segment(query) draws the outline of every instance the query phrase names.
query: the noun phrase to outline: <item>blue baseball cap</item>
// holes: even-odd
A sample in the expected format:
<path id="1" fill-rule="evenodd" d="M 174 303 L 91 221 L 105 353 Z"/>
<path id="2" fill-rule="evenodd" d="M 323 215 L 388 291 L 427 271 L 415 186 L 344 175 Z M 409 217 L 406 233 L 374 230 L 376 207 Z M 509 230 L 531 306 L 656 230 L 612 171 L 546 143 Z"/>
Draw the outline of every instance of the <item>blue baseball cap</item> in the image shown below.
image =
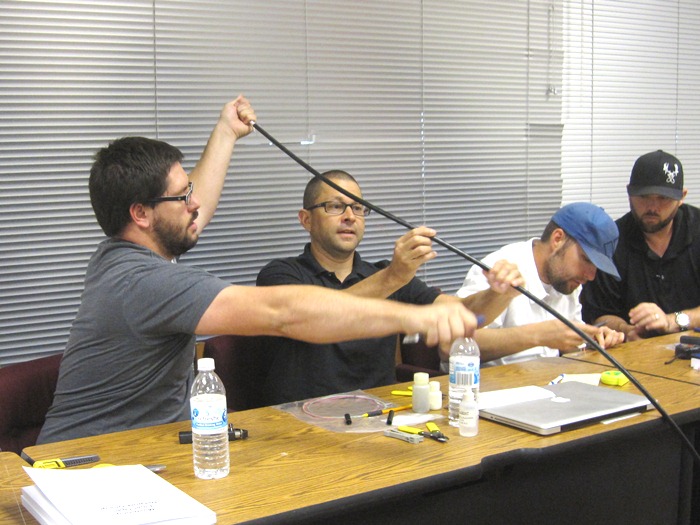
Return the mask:
<path id="1" fill-rule="evenodd" d="M 596 268 L 612 276 L 617 280 L 621 280 L 612 258 L 617 245 L 619 234 L 617 225 L 602 208 L 593 204 L 584 202 L 578 202 L 564 205 L 550 218 L 571 237 L 576 240 Z"/>

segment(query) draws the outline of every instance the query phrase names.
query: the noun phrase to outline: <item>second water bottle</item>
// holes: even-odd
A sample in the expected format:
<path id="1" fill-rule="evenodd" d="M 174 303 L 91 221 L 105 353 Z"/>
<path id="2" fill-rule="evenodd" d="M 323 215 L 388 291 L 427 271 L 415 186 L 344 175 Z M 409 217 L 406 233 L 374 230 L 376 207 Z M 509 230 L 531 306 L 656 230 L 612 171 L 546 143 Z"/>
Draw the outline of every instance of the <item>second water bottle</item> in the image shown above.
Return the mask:
<path id="1" fill-rule="evenodd" d="M 480 378 L 480 352 L 476 341 L 470 338 L 461 338 L 454 341 L 450 350 L 449 365 L 449 383 L 448 402 L 449 424 L 453 426 L 459 426 L 459 407 L 466 389 L 471 389 L 474 395 L 474 399 L 478 402 L 478 398 Z"/>

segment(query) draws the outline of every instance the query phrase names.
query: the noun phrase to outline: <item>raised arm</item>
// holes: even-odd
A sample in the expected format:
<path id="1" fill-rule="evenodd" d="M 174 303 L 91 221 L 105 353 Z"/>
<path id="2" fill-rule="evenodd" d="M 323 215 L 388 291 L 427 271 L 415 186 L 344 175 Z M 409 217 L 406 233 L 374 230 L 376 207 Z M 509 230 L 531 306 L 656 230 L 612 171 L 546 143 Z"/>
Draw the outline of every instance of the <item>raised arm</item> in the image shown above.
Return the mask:
<path id="1" fill-rule="evenodd" d="M 433 259 L 438 255 L 432 248 L 432 237 L 437 233 L 429 227 L 421 226 L 406 233 L 396 241 L 391 263 L 386 267 L 345 290 L 355 295 L 366 297 L 386 298 L 410 282 L 415 276 L 420 266 Z"/>
<path id="2" fill-rule="evenodd" d="M 203 154 L 189 176 L 190 180 L 194 183 L 194 191 L 201 205 L 196 222 L 200 232 L 208 224 L 213 216 L 219 201 L 235 144 L 238 139 L 250 133 L 253 129 L 250 122 L 256 119 L 254 111 L 248 100 L 242 95 L 224 105 L 217 122 L 209 138 Z"/>

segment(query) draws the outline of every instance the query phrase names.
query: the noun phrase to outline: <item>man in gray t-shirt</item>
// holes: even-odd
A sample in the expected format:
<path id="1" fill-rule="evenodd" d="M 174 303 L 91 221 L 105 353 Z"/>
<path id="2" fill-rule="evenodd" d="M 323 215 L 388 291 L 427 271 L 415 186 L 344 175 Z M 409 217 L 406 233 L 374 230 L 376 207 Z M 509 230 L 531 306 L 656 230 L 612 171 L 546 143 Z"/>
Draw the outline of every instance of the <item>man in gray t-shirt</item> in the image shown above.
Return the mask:
<path id="1" fill-rule="evenodd" d="M 474 333 L 476 317 L 460 303 L 415 306 L 376 299 L 362 298 L 314 286 L 278 286 L 262 288 L 231 285 L 202 270 L 174 263 L 178 257 L 193 247 L 216 209 L 235 142 L 253 130 L 254 112 L 246 98 L 241 96 L 225 105 L 199 162 L 188 177 L 181 164 L 182 152 L 167 143 L 140 137 L 124 137 L 97 152 L 88 183 L 95 216 L 108 238 L 100 244 L 89 262 L 80 306 L 60 368 L 55 398 L 37 442 L 44 443 L 188 419 L 188 391 L 192 382 L 195 335 L 239 334 L 284 336 L 319 343 L 407 333 L 423 333 L 427 343 L 448 346 L 453 339 Z"/>
<path id="2" fill-rule="evenodd" d="M 108 239 L 100 244 L 88 265 L 85 289 L 78 314 L 72 327 L 69 342 L 61 364 L 61 374 L 52 409 L 42 430 L 40 441 L 52 441 L 54 436 L 62 440 L 90 434 L 101 434 L 119 429 L 145 426 L 187 419 L 189 392 L 192 383 L 196 325 L 198 320 L 227 283 L 200 269 L 171 262 L 138 245 L 116 239 Z"/>

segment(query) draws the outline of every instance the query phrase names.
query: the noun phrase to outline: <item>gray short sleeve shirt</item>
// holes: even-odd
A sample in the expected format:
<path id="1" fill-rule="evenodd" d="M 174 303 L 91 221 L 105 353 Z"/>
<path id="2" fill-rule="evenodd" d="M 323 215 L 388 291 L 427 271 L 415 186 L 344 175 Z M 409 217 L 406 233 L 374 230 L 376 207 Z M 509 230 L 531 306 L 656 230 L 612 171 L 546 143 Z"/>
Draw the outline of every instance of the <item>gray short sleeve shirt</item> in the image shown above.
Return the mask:
<path id="1" fill-rule="evenodd" d="M 128 242 L 109 239 L 101 243 L 89 262 L 79 311 L 71 329 L 70 337 L 61 365 L 55 398 L 39 438 L 39 443 L 68 439 L 183 420 L 189 417 L 189 390 L 192 382 L 195 338 L 193 334 L 200 319 L 213 300 L 229 284 L 203 270 L 166 260 L 146 248 Z"/>

